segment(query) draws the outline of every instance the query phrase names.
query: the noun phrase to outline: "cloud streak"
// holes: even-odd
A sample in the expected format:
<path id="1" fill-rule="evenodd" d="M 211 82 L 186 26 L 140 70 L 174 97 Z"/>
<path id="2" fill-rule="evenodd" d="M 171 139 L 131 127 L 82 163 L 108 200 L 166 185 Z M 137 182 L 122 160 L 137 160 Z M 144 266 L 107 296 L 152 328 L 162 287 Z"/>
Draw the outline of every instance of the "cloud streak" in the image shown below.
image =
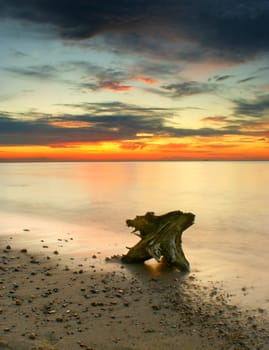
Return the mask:
<path id="1" fill-rule="evenodd" d="M 40 79 L 49 79 L 54 78 L 56 77 L 58 72 L 57 68 L 50 65 L 43 65 L 41 66 L 31 66 L 26 68 L 12 67 L 5 68 L 5 71 L 18 75 L 31 78 Z"/>
<path id="2" fill-rule="evenodd" d="M 235 115 L 251 117 L 252 118 L 259 118 L 265 115 L 266 111 L 267 113 L 269 109 L 269 96 L 268 94 L 266 95 L 258 96 L 257 98 L 251 101 L 242 99 L 238 100 L 234 100 L 235 107 L 234 108 L 234 113 Z"/>
<path id="3" fill-rule="evenodd" d="M 162 87 L 166 92 L 167 95 L 173 98 L 177 98 L 205 93 L 210 93 L 216 90 L 215 86 L 214 84 L 206 83 L 202 83 L 195 81 L 184 81 L 186 82 L 170 84 L 162 86 Z"/>
<path id="4" fill-rule="evenodd" d="M 245 121 L 230 121 L 223 117 L 208 117 L 203 120 L 217 123 L 216 127 L 190 128 L 180 128 L 176 126 L 171 126 L 169 122 L 173 112 L 165 109 L 160 109 L 144 108 L 133 105 L 125 104 L 117 102 L 110 103 L 88 104 L 76 105 L 86 112 L 81 114 L 54 115 L 29 113 L 22 115 L 12 115 L 8 113 L 2 113 L 0 116 L 0 145 L 45 145 L 49 146 L 62 145 L 73 145 L 90 142 L 115 141 L 125 141 L 127 149 L 142 149 L 145 145 L 145 141 L 156 138 L 170 138 L 203 137 L 207 138 L 228 135 L 248 135 L 267 136 L 266 131 L 263 127 L 269 124 L 260 124 L 260 129 L 257 128 L 257 123 L 255 123 L 255 128 L 251 129 L 251 125 L 243 131 L 243 126 L 246 126 Z"/>

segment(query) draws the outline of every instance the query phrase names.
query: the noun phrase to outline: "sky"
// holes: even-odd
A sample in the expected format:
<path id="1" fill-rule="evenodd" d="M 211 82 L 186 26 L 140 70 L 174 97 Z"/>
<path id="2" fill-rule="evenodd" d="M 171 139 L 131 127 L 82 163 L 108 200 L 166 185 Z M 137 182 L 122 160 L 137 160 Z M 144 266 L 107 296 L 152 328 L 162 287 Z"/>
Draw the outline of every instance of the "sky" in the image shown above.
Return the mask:
<path id="1" fill-rule="evenodd" d="M 173 160 L 269 160 L 269 0 L 141 0 L 0 0 L 0 66 L 1 78 L 0 101 L 0 161 Z"/>

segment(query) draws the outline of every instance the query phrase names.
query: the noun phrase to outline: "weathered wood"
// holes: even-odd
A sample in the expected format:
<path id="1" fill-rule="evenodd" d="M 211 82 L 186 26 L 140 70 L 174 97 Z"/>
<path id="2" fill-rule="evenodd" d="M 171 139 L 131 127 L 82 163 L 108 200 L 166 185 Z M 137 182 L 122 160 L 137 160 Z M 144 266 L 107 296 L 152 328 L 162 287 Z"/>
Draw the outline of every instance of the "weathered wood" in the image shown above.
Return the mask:
<path id="1" fill-rule="evenodd" d="M 135 229 L 131 232 L 139 236 L 141 239 L 136 245 L 131 248 L 127 254 L 122 257 L 122 261 L 125 263 L 140 263 L 152 258 L 154 258 L 159 262 L 162 256 L 168 265 L 177 267 L 182 271 L 189 271 L 190 264 L 186 258 L 182 249 L 182 232 L 191 226 L 194 222 L 195 215 L 191 213 L 184 213 L 180 211 L 173 211 L 166 214 L 158 216 L 153 213 L 155 212 L 148 212 L 142 216 L 137 216 L 133 219 L 130 219 L 126 221 L 127 226 Z"/>

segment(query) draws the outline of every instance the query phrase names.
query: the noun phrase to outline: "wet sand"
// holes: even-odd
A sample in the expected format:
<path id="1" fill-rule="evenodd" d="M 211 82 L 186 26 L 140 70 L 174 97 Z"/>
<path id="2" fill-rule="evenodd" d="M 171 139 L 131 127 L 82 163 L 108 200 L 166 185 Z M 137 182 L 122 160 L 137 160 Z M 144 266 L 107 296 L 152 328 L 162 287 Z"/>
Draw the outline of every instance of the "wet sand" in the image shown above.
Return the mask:
<path id="1" fill-rule="evenodd" d="M 267 310 L 258 307 L 247 309 L 233 303 L 231 296 L 216 282 L 209 281 L 206 285 L 200 281 L 194 273 L 186 274 L 155 264 L 144 266 L 123 265 L 119 257 L 92 251 L 89 257 L 66 254 L 65 247 L 70 251 L 74 242 L 71 236 L 58 238 L 56 245 L 39 238 L 39 252 L 12 237 L 1 238 L 0 271 L 1 303 L 0 350 L 60 350 L 64 349 L 121 350 L 217 350 L 255 350 L 269 350 L 269 323 Z"/>

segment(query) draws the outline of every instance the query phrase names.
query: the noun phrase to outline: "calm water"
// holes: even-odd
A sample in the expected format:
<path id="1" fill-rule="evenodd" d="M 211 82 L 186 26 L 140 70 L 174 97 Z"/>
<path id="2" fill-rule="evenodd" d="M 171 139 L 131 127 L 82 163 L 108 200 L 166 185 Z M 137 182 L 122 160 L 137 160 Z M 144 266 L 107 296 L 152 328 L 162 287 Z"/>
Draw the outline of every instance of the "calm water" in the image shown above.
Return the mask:
<path id="1" fill-rule="evenodd" d="M 1 234 L 17 234 L 23 237 L 23 229 L 27 227 L 34 234 L 41 235 L 71 232 L 75 235 L 77 244 L 76 249 L 86 253 L 86 249 L 108 249 L 126 252 L 125 247 L 136 242 L 135 236 L 130 235 L 130 231 L 125 225 L 125 220 L 152 210 L 158 215 L 176 209 L 195 213 L 196 217 L 195 225 L 189 228 L 183 235 L 183 246 L 194 272 L 203 280 L 218 280 L 237 293 L 243 302 L 257 303 L 269 309 L 269 211 L 269 162 L 120 162 L 118 163 L 34 163 L 0 164 L 0 194 Z M 243 293 L 242 288 L 247 290 L 247 297 Z"/>

